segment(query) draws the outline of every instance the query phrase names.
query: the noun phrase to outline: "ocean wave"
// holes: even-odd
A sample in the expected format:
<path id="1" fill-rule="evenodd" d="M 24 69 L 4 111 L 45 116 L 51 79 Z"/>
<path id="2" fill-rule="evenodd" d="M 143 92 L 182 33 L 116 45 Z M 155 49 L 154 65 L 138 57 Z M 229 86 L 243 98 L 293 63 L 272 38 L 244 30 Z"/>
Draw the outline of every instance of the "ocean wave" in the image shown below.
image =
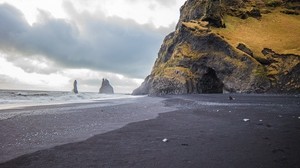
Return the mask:
<path id="1" fill-rule="evenodd" d="M 48 94 L 44 93 L 31 93 L 33 94 L 18 92 L 20 93 L 12 93 L 12 95 L 21 96 L 25 97 L 30 96 L 50 96 Z"/>
<path id="2" fill-rule="evenodd" d="M 0 109 L 5 109 L 8 107 L 22 106 L 35 105 L 61 104 L 70 103 L 81 103 L 97 101 L 101 100 L 118 99 L 129 98 L 133 98 L 134 96 L 122 94 L 111 94 L 113 95 L 105 94 L 101 94 L 88 92 L 84 92 L 77 94 L 75 94 L 71 92 L 66 92 L 44 91 L 12 91 L 0 90 Z"/>

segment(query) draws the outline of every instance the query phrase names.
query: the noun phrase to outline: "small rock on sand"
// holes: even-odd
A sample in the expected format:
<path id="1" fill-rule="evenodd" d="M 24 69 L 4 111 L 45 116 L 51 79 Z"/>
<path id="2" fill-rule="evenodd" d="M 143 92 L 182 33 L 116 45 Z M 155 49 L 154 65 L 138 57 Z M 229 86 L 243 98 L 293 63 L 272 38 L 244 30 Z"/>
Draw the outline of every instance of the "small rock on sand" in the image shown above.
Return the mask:
<path id="1" fill-rule="evenodd" d="M 168 140 L 169 139 L 165 138 L 161 141 L 166 142 L 168 142 Z"/>

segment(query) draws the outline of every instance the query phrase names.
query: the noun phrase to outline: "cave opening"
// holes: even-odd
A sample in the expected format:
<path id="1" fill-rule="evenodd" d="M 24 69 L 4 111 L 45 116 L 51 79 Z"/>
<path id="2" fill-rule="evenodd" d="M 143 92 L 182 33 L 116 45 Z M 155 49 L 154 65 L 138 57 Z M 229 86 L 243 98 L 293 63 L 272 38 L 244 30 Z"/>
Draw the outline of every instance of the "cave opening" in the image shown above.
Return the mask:
<path id="1" fill-rule="evenodd" d="M 208 68 L 207 73 L 203 75 L 203 76 L 200 80 L 198 84 L 198 89 L 199 93 L 223 93 L 223 88 L 224 84 L 222 82 L 217 76 L 215 70 L 211 69 L 213 68 Z"/>

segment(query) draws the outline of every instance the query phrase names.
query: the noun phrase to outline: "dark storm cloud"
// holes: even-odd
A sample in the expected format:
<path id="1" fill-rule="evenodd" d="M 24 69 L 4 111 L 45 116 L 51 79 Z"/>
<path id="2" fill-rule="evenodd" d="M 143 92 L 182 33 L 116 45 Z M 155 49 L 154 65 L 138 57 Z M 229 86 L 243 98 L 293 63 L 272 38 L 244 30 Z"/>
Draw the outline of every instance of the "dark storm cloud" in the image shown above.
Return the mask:
<path id="1" fill-rule="evenodd" d="M 151 25 L 141 25 L 131 20 L 126 20 L 116 17 L 106 17 L 102 14 L 93 15 L 86 12 L 78 13 L 69 2 L 63 5 L 70 15 L 70 20 L 52 18 L 48 12 L 40 11 L 39 20 L 31 26 L 26 21 L 22 13 L 15 8 L 7 4 L 0 5 L 0 49 L 2 52 L 15 53 L 28 57 L 32 57 L 38 55 L 43 55 L 49 59 L 63 66 L 78 68 L 86 68 L 122 74 L 131 77 L 145 77 L 151 68 L 163 38 L 169 29 L 157 29 Z"/>

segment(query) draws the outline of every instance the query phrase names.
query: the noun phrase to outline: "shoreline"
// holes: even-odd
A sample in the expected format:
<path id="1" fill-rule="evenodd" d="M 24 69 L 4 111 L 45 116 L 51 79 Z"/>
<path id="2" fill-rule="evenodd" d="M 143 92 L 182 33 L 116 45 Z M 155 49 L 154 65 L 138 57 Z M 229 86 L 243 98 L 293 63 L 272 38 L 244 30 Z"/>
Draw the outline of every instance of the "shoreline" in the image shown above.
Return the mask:
<path id="1" fill-rule="evenodd" d="M 2 168 L 9 167 L 175 167 L 250 167 L 299 167 L 300 139 L 300 105 L 299 97 L 292 96 L 254 95 L 233 95 L 234 100 L 229 100 L 227 95 L 186 95 L 166 96 L 159 99 L 160 104 L 171 111 L 156 111 L 157 116 L 139 121 L 129 122 L 120 127 L 101 134 L 96 134 L 88 139 L 53 147 L 27 154 L 0 164 Z M 139 116 L 141 109 L 146 109 L 153 112 L 158 105 L 156 101 L 150 106 L 151 101 L 156 98 L 147 97 L 149 101 L 145 99 L 127 106 L 120 106 L 112 112 L 131 109 L 133 104 L 144 105 L 148 104 L 147 108 L 137 109 Z M 162 142 L 166 138 L 168 142 Z"/>
<path id="2" fill-rule="evenodd" d="M 18 109 L 0 110 L 0 130 L 1 134 L 0 141 L 0 163 L 4 162 L 27 153 L 31 153 L 36 151 L 53 147 L 59 145 L 81 141 L 85 140 L 95 135 L 114 130 L 122 127 L 129 123 L 155 118 L 159 112 L 172 111 L 172 108 L 165 107 L 162 102 L 163 98 L 158 98 L 142 97 L 137 99 L 109 100 L 101 102 L 70 104 L 39 106 L 34 106 Z M 150 111 L 148 107 L 153 106 L 156 111 Z"/>
<path id="3" fill-rule="evenodd" d="M 83 92 L 76 94 L 70 92 L 48 91 L 29 91 L 28 93 L 14 93 L 18 91 L 11 90 L 7 90 L 3 97 L 0 96 L 0 110 L 20 109 L 29 107 L 44 106 L 58 105 L 73 104 L 78 104 L 91 103 L 107 101 L 112 100 L 133 99 L 142 97 L 146 97 L 142 95 L 138 95 L 118 94 L 120 93 L 112 94 L 102 94 L 90 92 Z M 36 99 L 39 97 L 41 99 Z M 26 90 L 22 91 L 26 92 Z M 41 93 L 34 93 L 39 92 Z"/>

